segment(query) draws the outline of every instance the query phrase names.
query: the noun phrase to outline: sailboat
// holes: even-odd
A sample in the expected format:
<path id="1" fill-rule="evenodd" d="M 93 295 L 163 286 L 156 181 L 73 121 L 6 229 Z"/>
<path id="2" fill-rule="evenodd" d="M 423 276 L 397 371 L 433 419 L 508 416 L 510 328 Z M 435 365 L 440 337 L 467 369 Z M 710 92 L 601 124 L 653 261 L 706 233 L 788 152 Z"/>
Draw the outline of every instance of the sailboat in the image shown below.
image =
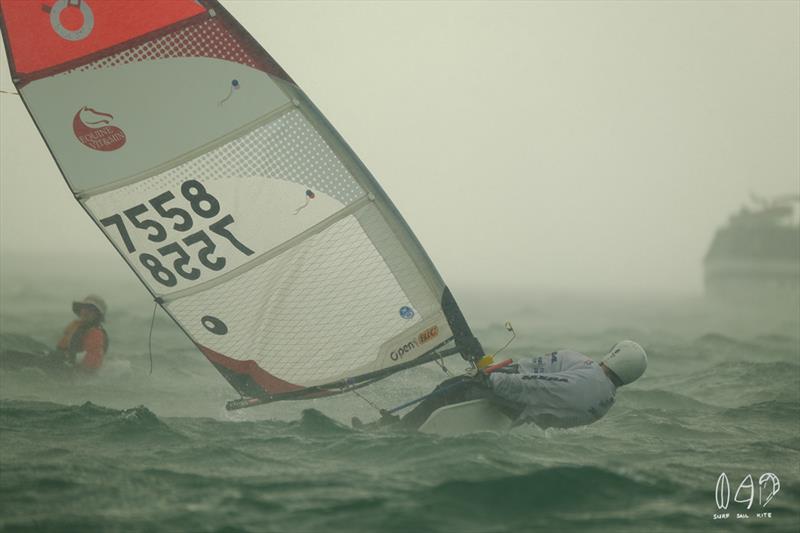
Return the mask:
<path id="1" fill-rule="evenodd" d="M 397 209 L 359 158 L 291 77 L 217 0 L 46 0 L 34 2 L 0 0 L 0 22 L 13 82 L 72 193 L 155 300 L 240 395 L 226 405 L 233 410 L 276 401 L 315 398 L 351 391 L 415 366 L 455 354 L 474 364 L 485 355 L 445 282 Z"/>

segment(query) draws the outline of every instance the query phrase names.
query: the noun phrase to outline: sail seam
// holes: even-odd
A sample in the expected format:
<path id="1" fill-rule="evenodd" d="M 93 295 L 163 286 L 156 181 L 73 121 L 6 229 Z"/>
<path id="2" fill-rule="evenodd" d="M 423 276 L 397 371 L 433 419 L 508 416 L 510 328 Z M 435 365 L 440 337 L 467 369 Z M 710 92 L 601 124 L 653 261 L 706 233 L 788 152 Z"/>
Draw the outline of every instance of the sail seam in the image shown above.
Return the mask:
<path id="1" fill-rule="evenodd" d="M 298 89 L 299 95 L 303 98 L 295 100 L 297 107 L 311 124 L 361 187 L 376 196 L 376 205 L 382 217 L 398 240 L 413 263 L 419 274 L 433 294 L 440 295 L 444 285 L 443 281 L 421 245 L 416 241 L 416 237 L 393 205 L 387 205 L 385 198 L 385 193 L 367 167 L 358 157 L 335 128 L 328 121 L 304 93 Z M 396 227 L 395 217 L 405 226 L 407 233 Z"/>
<path id="2" fill-rule="evenodd" d="M 295 247 L 311 237 L 323 231 L 337 222 L 353 214 L 372 201 L 369 197 L 365 195 L 344 208 L 338 211 L 290 239 L 274 247 L 255 258 L 220 276 L 194 286 L 162 296 L 165 302 L 170 303 L 182 298 L 187 297 L 214 287 L 246 272 Z"/>
<path id="3" fill-rule="evenodd" d="M 144 180 L 177 167 L 186 162 L 201 156 L 229 142 L 255 130 L 270 122 L 274 121 L 296 108 L 293 102 L 287 103 L 231 132 L 212 141 L 183 154 L 166 162 L 131 176 L 117 180 L 109 184 L 83 190 L 75 193 L 76 198 L 85 201 L 97 195 L 113 191 Z"/>

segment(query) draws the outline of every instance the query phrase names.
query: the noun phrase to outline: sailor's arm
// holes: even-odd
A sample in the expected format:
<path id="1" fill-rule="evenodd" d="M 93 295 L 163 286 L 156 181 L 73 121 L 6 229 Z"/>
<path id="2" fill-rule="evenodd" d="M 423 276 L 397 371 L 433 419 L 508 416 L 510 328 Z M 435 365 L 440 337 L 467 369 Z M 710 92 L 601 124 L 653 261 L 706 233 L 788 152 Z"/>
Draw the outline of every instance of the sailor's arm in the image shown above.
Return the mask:
<path id="1" fill-rule="evenodd" d="M 63 333 L 57 344 L 57 349 L 64 351 L 68 351 L 69 347 L 70 340 L 80 324 L 80 320 L 74 320 L 68 324 L 65 328 Z"/>
<path id="2" fill-rule="evenodd" d="M 490 377 L 489 382 L 495 394 L 504 399 L 514 402 L 527 405 L 537 405 L 543 402 L 551 401 L 556 397 L 572 393 L 577 387 L 572 371 L 543 374 L 515 374 L 493 373 Z"/>

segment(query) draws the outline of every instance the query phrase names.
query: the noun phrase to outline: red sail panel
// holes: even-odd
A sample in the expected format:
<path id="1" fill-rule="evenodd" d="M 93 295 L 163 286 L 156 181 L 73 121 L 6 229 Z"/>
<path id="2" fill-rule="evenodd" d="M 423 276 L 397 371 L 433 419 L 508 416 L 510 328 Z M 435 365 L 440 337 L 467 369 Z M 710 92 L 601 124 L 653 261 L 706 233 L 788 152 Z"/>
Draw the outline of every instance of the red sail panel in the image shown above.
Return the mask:
<path id="1" fill-rule="evenodd" d="M 26 77 L 39 71 L 52 69 L 57 66 L 89 56 L 182 21 L 205 12 L 205 8 L 193 0 L 0 0 L 0 19 L 5 27 L 5 33 L 13 64 L 13 75 Z"/>
<path id="2" fill-rule="evenodd" d="M 262 395 L 261 391 L 271 394 L 279 394 L 301 390 L 305 387 L 287 382 L 265 371 L 253 360 L 239 360 L 233 359 L 197 343 L 198 347 L 208 359 L 212 362 L 237 390 L 252 397 L 258 397 Z M 256 383 L 258 387 L 251 386 Z"/>

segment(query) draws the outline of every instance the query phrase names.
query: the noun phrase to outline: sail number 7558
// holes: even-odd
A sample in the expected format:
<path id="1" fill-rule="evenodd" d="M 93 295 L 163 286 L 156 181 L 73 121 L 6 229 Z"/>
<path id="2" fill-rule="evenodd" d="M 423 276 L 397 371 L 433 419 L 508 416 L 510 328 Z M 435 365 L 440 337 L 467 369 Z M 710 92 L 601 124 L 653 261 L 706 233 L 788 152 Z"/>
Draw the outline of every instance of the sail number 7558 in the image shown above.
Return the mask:
<path id="1" fill-rule="evenodd" d="M 212 271 L 222 270 L 227 264 L 226 257 L 213 255 L 218 245 L 205 229 L 200 229 L 156 249 L 160 257 L 172 259 L 172 269 L 166 267 L 159 257 L 145 252 L 139 254 L 138 259 L 158 283 L 173 288 L 178 282 L 177 275 L 188 280 L 196 280 L 202 275 L 201 269 L 190 265 L 192 258 L 185 249 L 193 250 L 200 265 Z M 141 203 L 99 221 L 105 227 L 115 226 L 128 253 L 135 254 L 136 248 L 128 231 L 125 219 L 134 227 L 147 233 L 148 240 L 158 243 L 167 241 L 168 231 L 162 221 L 171 220 L 172 231 L 186 233 L 196 226 L 192 214 L 181 207 L 166 205 L 177 198 L 172 192 L 167 191 L 147 201 L 158 216 L 141 217 L 149 212 L 148 206 Z M 181 194 L 189 204 L 193 214 L 206 219 L 212 219 L 220 214 L 221 208 L 219 200 L 207 191 L 202 183 L 196 180 L 188 180 L 181 185 Z M 231 214 L 225 214 L 208 226 L 209 232 L 226 240 L 245 256 L 253 255 L 253 251 L 235 237 L 230 227 L 235 221 Z"/>

